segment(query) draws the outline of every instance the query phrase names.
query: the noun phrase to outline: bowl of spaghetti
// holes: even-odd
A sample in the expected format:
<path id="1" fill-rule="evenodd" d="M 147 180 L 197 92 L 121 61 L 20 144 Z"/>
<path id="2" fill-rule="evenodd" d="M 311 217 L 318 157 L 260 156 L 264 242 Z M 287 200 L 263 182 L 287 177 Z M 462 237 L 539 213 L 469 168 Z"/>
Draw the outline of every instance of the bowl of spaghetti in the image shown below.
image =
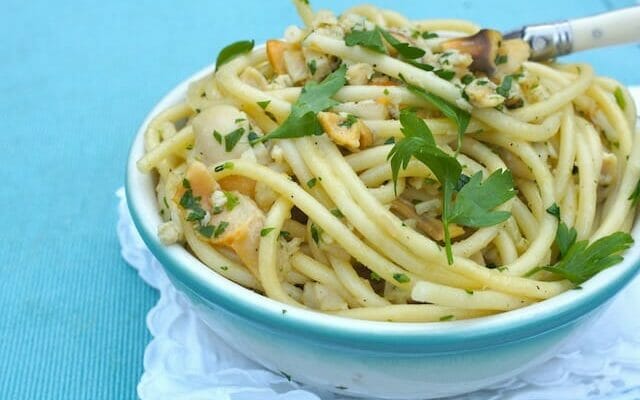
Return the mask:
<path id="1" fill-rule="evenodd" d="M 636 136 L 636 107 L 626 88 L 612 79 L 596 76 L 589 64 L 531 63 L 527 44 L 517 39 L 503 40 L 498 32 L 458 20 L 410 21 L 396 13 L 367 6 L 356 7 L 337 16 L 327 11 L 313 12 L 306 1 L 294 1 L 305 26 L 287 28 L 283 36 L 258 47 L 249 39 L 224 47 L 216 62 L 175 87 L 149 114 L 132 145 L 127 168 L 127 199 L 136 228 L 177 288 L 195 303 L 201 317 L 233 347 L 266 367 L 301 382 L 350 395 L 389 398 L 433 398 L 467 392 L 501 381 L 551 357 L 558 347 L 578 333 L 639 270 L 635 205 L 640 194 L 640 142 Z"/>

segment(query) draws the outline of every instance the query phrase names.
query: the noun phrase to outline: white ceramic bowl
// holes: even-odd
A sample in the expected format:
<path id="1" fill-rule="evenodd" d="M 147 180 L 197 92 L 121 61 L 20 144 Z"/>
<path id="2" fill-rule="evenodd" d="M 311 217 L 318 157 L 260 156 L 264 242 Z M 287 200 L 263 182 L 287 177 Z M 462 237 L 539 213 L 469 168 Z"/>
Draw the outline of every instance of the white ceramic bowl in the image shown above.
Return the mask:
<path id="1" fill-rule="evenodd" d="M 150 119 L 161 111 L 183 99 L 189 83 L 213 71 L 212 65 L 184 81 L 164 97 L 151 112 L 140 128 L 131 148 L 127 167 L 126 190 L 129 207 L 137 228 L 148 247 L 161 263 L 174 285 L 193 301 L 202 319 L 230 345 L 251 359 L 274 371 L 278 371 L 298 381 L 328 390 L 356 396 L 372 396 L 389 399 L 430 398 L 459 394 L 479 389 L 514 376 L 528 368 L 549 359 L 557 349 L 594 319 L 610 299 L 630 281 L 640 268 L 640 224 L 636 224 L 632 234 L 638 243 L 628 251 L 622 263 L 601 273 L 583 285 L 581 290 L 571 290 L 553 298 L 519 310 L 472 320 L 431 323 L 390 323 L 353 320 L 326 315 L 285 305 L 246 289 L 224 278 L 211 270 L 180 245 L 163 246 L 156 236 L 157 226 L 161 221 L 154 193 L 154 176 L 140 173 L 135 163 L 144 153 L 143 136 Z"/>

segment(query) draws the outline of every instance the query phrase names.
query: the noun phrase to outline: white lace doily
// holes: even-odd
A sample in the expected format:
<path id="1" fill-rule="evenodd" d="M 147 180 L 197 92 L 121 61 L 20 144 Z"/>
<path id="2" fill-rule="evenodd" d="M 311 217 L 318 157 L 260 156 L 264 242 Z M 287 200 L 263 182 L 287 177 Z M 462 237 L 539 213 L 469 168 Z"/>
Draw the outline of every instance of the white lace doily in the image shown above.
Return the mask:
<path id="1" fill-rule="evenodd" d="M 142 400 L 195 400 L 199 399 L 234 400 L 335 400 L 347 398 L 289 382 L 285 377 L 267 370 L 231 349 L 206 325 L 197 317 L 190 301 L 173 287 L 158 262 L 145 246 L 132 223 L 124 196 L 124 189 L 117 192 L 120 201 L 117 231 L 124 259 L 137 270 L 142 279 L 160 292 L 160 300 L 148 313 L 146 323 L 153 337 L 144 353 L 144 371 L 138 386 L 138 394 Z M 530 400 L 561 399 L 565 400 L 602 399 L 640 400 L 640 319 L 636 308 L 640 305 L 640 276 L 624 290 L 600 319 L 589 328 L 578 341 L 568 344 L 550 361 L 509 381 L 488 389 L 449 399 L 485 400 L 489 399 Z"/>

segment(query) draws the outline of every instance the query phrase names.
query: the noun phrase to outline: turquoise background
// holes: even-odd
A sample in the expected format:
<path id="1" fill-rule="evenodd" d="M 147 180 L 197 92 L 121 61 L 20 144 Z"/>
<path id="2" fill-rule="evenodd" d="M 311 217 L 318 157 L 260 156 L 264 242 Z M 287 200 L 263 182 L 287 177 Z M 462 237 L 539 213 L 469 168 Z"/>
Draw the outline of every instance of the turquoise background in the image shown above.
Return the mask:
<path id="1" fill-rule="evenodd" d="M 145 327 L 145 315 L 158 298 L 156 292 L 144 284 L 120 257 L 115 228 L 117 216 L 115 190 L 123 184 L 124 166 L 129 145 L 144 116 L 163 94 L 193 72 L 214 61 L 219 48 L 232 41 L 252 38 L 258 42 L 281 35 L 285 26 L 299 22 L 289 1 L 114 1 L 35 1 L 1 0 L 0 11 L 0 215 L 0 399 L 136 399 L 135 387 L 142 371 L 143 351 L 151 337 Z M 588 14 L 633 4 L 635 1 L 421 1 L 371 1 L 372 3 L 394 8 L 414 18 L 447 17 L 468 18 L 503 30 L 529 22 L 541 22 Z M 626 46 L 617 48 L 591 51 L 570 58 L 594 63 L 597 73 L 614 77 L 627 84 L 640 84 L 640 46 Z M 343 0 L 317 1 L 313 4 L 339 11 L 358 2 Z"/>

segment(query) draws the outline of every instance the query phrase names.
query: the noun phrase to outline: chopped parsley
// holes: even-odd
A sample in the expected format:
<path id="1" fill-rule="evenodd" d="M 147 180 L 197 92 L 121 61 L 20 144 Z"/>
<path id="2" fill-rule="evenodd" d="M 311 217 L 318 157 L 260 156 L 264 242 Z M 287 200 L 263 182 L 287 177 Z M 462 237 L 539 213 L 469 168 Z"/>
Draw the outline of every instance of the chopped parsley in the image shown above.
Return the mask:
<path id="1" fill-rule="evenodd" d="M 228 270 L 228 266 L 221 266 L 220 269 L 224 271 L 227 271 Z"/>
<path id="2" fill-rule="evenodd" d="M 316 185 L 317 181 L 317 179 L 316 178 L 312 178 L 307 181 L 306 184 L 308 188 L 312 188 Z"/>
<path id="3" fill-rule="evenodd" d="M 314 242 L 318 245 L 321 239 L 322 229 L 318 226 L 316 224 L 312 223 L 310 227 L 311 235 Z"/>
<path id="4" fill-rule="evenodd" d="M 559 219 L 560 219 L 560 210 L 559 206 L 555 203 L 554 202 L 551 206 L 546 209 L 546 212 L 554 216 Z"/>
<path id="5" fill-rule="evenodd" d="M 280 237 L 286 240 L 290 240 L 292 236 L 291 236 L 290 232 L 282 230 L 281 230 L 279 234 L 279 238 Z"/>
<path id="6" fill-rule="evenodd" d="M 229 211 L 233 210 L 239 203 L 239 197 L 234 194 L 231 192 L 226 191 L 222 192 L 224 193 L 226 199 L 225 208 Z"/>
<path id="7" fill-rule="evenodd" d="M 213 235 L 215 230 L 215 226 L 209 225 L 205 225 L 207 226 L 199 226 L 197 230 L 201 235 L 207 237 L 207 238 L 211 238 Z"/>
<path id="8" fill-rule="evenodd" d="M 324 79 L 321 83 L 313 82 L 307 82 L 303 88 L 301 93 L 297 100 L 292 106 L 291 111 L 288 117 L 280 126 L 270 133 L 255 140 L 253 143 L 273 139 L 294 138 L 322 134 L 323 130 L 316 116 L 317 112 L 323 111 L 337 104 L 331 97 L 346 84 L 346 65 L 342 64 L 339 68 Z"/>
<path id="9" fill-rule="evenodd" d="M 233 169 L 234 165 L 232 162 L 228 161 L 218 165 L 214 168 L 215 173 L 216 172 L 220 172 L 226 169 Z"/>
<path id="10" fill-rule="evenodd" d="M 330 211 L 332 215 L 333 215 L 338 218 L 343 218 L 344 216 L 344 214 L 337 208 L 335 208 Z"/>
<path id="11" fill-rule="evenodd" d="M 474 291 L 469 289 L 465 289 L 465 292 L 470 295 L 473 295 L 474 293 Z"/>
<path id="12" fill-rule="evenodd" d="M 267 108 L 271 101 L 272 100 L 268 100 L 264 101 L 259 101 L 257 102 L 258 106 L 264 110 Z"/>
<path id="13" fill-rule="evenodd" d="M 272 227 L 267 227 L 269 228 L 265 228 L 261 229 L 260 234 L 261 237 L 265 237 L 266 236 L 276 228 Z"/>
<path id="14" fill-rule="evenodd" d="M 238 41 L 231 44 L 222 49 L 218 55 L 216 63 L 216 70 L 221 66 L 232 60 L 234 58 L 242 54 L 250 52 L 253 48 L 255 43 L 253 40 L 244 40 L 242 41 Z"/>
<path id="15" fill-rule="evenodd" d="M 439 321 L 448 321 L 454 319 L 454 316 L 452 315 L 447 315 L 440 317 Z"/>
<path id="16" fill-rule="evenodd" d="M 358 121 L 358 119 L 355 115 L 351 114 L 348 114 L 345 120 L 338 125 L 340 126 L 349 128 Z"/>
<path id="17" fill-rule="evenodd" d="M 386 54 L 386 49 L 381 37 L 379 28 L 376 27 L 375 29 L 369 31 L 365 30 L 353 30 L 345 36 L 345 42 L 347 46 L 354 46 L 359 45 L 367 48 L 376 52 Z"/>
<path id="18" fill-rule="evenodd" d="M 406 283 L 410 281 L 410 277 L 403 273 L 396 273 L 392 275 L 394 279 L 395 280 L 400 283 Z"/>
<path id="19" fill-rule="evenodd" d="M 508 62 L 508 56 L 506 55 L 497 55 L 494 60 L 496 65 L 499 65 L 504 64 Z"/>
<path id="20" fill-rule="evenodd" d="M 620 108 L 624 111 L 626 108 L 626 101 L 622 90 L 621 87 L 617 87 L 614 92 L 614 96 L 617 103 Z"/>
<path id="21" fill-rule="evenodd" d="M 466 85 L 470 84 L 474 79 L 475 79 L 473 75 L 469 74 L 465 74 L 461 79 L 461 82 Z"/>
<path id="22" fill-rule="evenodd" d="M 445 80 L 450 81 L 455 76 L 455 72 L 452 70 L 443 69 L 439 69 L 433 71 L 437 76 Z"/>
<path id="23" fill-rule="evenodd" d="M 227 227 L 228 227 L 229 223 L 225 221 L 221 221 L 217 226 L 214 233 L 214 237 L 216 238 L 223 234 Z"/>
<path id="24" fill-rule="evenodd" d="M 213 135 L 214 139 L 220 144 L 221 144 L 223 139 L 221 134 L 217 131 L 214 130 Z"/>
<path id="25" fill-rule="evenodd" d="M 426 40 L 439 37 L 438 33 L 426 31 L 421 34 L 422 38 Z"/>
<path id="26" fill-rule="evenodd" d="M 387 139 L 384 143 L 384 145 L 394 144 L 395 142 L 395 138 L 393 137 L 391 137 Z"/>
<path id="27" fill-rule="evenodd" d="M 315 75 L 317 70 L 317 66 L 316 61 L 317 60 L 313 59 L 312 60 L 308 62 L 308 67 L 311 73 L 311 75 Z"/>
<path id="28" fill-rule="evenodd" d="M 640 180 L 636 185 L 636 187 L 628 199 L 629 200 L 632 202 L 632 206 L 635 206 L 640 198 Z"/>
<path id="29" fill-rule="evenodd" d="M 239 128 L 229 133 L 224 137 L 225 147 L 225 151 L 228 152 L 232 151 L 239 141 L 243 135 L 245 131 L 245 129 L 243 128 Z"/>
<path id="30" fill-rule="evenodd" d="M 382 39 L 386 40 L 398 53 L 403 59 L 413 60 L 424 56 L 425 52 L 423 49 L 413 46 L 408 43 L 402 42 L 397 39 L 389 32 L 377 26 L 372 30 L 353 30 L 345 36 L 345 42 L 347 46 L 352 46 L 359 45 L 382 54 L 387 54 L 387 51 Z"/>
<path id="31" fill-rule="evenodd" d="M 508 98 L 509 97 L 509 93 L 511 89 L 513 77 L 511 75 L 507 75 L 496 89 L 496 93 L 506 98 Z"/>
<path id="32" fill-rule="evenodd" d="M 252 131 L 250 131 L 247 137 L 249 142 L 251 146 L 255 145 L 255 141 L 260 137 L 256 132 Z"/>

